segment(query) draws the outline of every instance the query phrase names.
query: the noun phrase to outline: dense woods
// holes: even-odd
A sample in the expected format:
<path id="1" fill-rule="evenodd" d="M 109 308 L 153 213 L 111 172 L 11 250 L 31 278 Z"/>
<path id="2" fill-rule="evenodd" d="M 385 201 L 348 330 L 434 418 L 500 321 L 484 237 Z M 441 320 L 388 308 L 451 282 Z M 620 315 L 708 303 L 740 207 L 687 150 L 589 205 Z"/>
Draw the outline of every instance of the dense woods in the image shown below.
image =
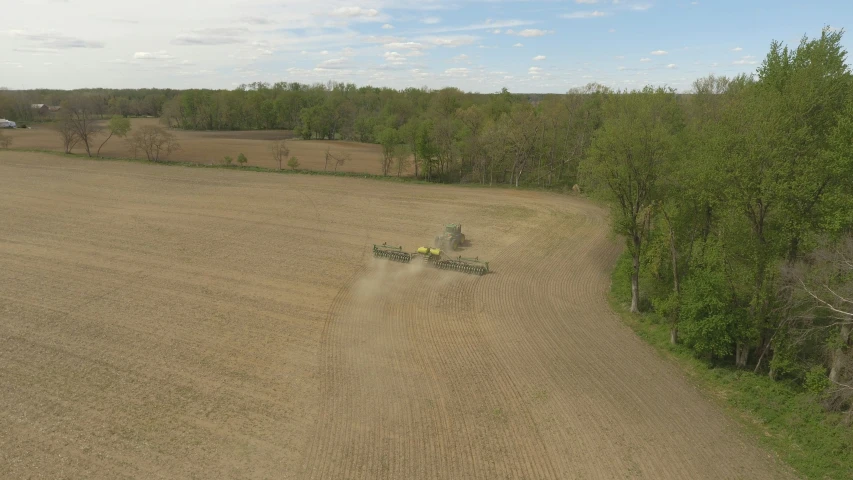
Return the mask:
<path id="1" fill-rule="evenodd" d="M 853 396 L 853 116 L 853 79 L 841 41 L 843 33 L 826 29 L 819 38 L 805 39 L 792 49 L 775 41 L 756 74 L 730 78 L 711 76 L 697 80 L 692 91 L 683 95 L 662 87 L 621 93 L 596 84 L 561 95 L 469 94 L 454 88 L 397 90 L 341 84 L 256 83 L 233 90 L 113 90 L 0 92 L 0 115 L 20 121 L 37 120 L 30 103 L 63 104 L 66 116 L 84 107 L 96 115 L 156 115 L 170 128 L 202 130 L 290 129 L 303 139 L 349 140 L 382 144 L 384 174 L 401 174 L 411 166 L 417 177 L 436 182 L 496 183 L 568 190 L 577 183 L 586 192 L 610 203 L 614 230 L 627 239 L 632 312 L 650 312 L 669 326 L 672 342 L 682 344 L 709 362 L 735 366 L 812 389 L 829 409 L 851 412 Z"/>
<path id="2" fill-rule="evenodd" d="M 670 327 L 671 342 L 686 345 L 700 357 L 717 364 L 730 365 L 810 388 L 828 408 L 847 412 L 847 421 L 853 420 L 850 403 L 853 396 L 853 358 L 851 350 L 853 323 L 853 116 L 853 79 L 840 42 L 843 33 L 826 30 L 819 39 L 805 39 L 793 49 L 774 42 L 756 75 L 725 78 L 710 77 L 697 81 L 688 102 L 663 89 L 603 96 L 602 121 L 582 162 L 580 182 L 611 202 L 614 230 L 626 238 L 630 261 L 621 265 L 631 282 L 631 310 L 652 312 Z"/>

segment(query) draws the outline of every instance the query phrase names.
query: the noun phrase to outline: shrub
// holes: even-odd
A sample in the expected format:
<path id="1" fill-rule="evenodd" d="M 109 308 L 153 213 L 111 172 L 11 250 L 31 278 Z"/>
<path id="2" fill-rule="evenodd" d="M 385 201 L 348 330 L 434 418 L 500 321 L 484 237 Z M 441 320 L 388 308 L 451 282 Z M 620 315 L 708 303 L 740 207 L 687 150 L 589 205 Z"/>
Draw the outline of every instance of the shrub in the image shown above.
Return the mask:
<path id="1" fill-rule="evenodd" d="M 297 157 L 293 156 L 288 160 L 287 165 L 293 170 L 294 170 L 298 169 L 299 165 L 300 165 Z"/>
<path id="2" fill-rule="evenodd" d="M 159 126 L 145 125 L 128 137 L 128 142 L 131 148 L 132 156 L 135 157 L 139 151 L 144 152 L 148 161 L 159 161 L 167 156 L 171 153 L 180 149 L 180 146 L 175 136 Z M 66 151 L 70 150 L 66 145 Z"/>
<path id="3" fill-rule="evenodd" d="M 225 156 L 224 158 L 224 162 L 226 166 L 228 166 L 232 165 L 233 161 L 233 158 L 229 156 Z"/>
<path id="4" fill-rule="evenodd" d="M 247 157 L 242 153 L 241 152 L 238 156 L 237 161 L 241 166 L 244 166 L 248 161 Z"/>
<path id="5" fill-rule="evenodd" d="M 7 149 L 11 146 L 12 140 L 12 138 L 8 136 L 4 135 L 0 131 L 0 148 Z"/>
<path id="6" fill-rule="evenodd" d="M 830 386 L 830 382 L 826 370 L 823 366 L 814 366 L 805 375 L 804 387 L 810 392 L 817 395 L 821 394 Z"/>

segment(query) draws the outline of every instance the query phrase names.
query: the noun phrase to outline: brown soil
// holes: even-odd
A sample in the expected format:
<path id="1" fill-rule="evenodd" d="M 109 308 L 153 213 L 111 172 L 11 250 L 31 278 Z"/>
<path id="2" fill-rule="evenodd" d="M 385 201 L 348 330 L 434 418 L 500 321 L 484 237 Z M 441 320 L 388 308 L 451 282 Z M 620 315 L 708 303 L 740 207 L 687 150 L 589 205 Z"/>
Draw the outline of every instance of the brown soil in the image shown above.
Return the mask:
<path id="1" fill-rule="evenodd" d="M 380 145 L 342 141 L 294 140 L 292 131 L 279 130 L 271 131 L 241 131 L 207 132 L 173 130 L 182 149 L 170 155 L 169 160 L 194 162 L 208 164 L 222 164 L 226 155 L 232 157 L 235 165 L 239 153 L 245 154 L 249 160 L 248 165 L 270 168 L 279 168 L 269 150 L 271 141 L 277 139 L 289 139 L 290 155 L 299 159 L 301 169 L 318 170 L 334 170 L 334 164 L 325 165 L 325 152 L 328 147 L 335 156 L 347 152 L 352 159 L 339 167 L 339 171 L 376 174 L 381 174 L 382 151 Z M 47 124 L 36 124 L 32 128 L 4 130 L 4 134 L 13 139 L 12 149 L 37 149 L 63 151 L 62 138 Z M 124 139 L 113 137 L 102 148 L 101 155 L 108 157 L 128 157 L 132 154 Z M 132 129 L 145 125 L 161 125 L 157 119 L 131 119 Z M 107 136 L 101 135 L 93 143 L 93 153 Z M 83 146 L 78 144 L 72 151 L 85 154 Z M 282 166 L 287 168 L 285 159 Z"/>
<path id="2" fill-rule="evenodd" d="M 725 415 L 620 322 L 607 306 L 608 274 L 620 249 L 610 238 L 603 209 L 577 198 L 526 192 L 392 184 L 367 180 L 162 167 L 143 163 L 94 162 L 45 154 L 0 152 L 0 470 L 6 478 L 132 478 L 471 479 L 526 478 L 769 479 L 789 476 L 772 456 L 752 444 Z M 480 277 L 377 260 L 369 253 L 373 242 L 390 241 L 414 251 L 449 221 L 459 221 L 472 242 L 464 254 L 489 259 L 494 273 Z"/>

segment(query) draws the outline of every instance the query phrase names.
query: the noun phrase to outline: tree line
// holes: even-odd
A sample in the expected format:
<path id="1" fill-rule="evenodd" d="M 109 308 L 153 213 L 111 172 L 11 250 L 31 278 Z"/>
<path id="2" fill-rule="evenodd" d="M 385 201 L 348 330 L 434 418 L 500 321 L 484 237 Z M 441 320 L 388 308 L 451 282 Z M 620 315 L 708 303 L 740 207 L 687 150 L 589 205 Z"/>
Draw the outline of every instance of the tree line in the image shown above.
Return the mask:
<path id="1" fill-rule="evenodd" d="M 812 389 L 827 407 L 847 412 L 847 421 L 853 421 L 853 348 L 853 77 L 841 42 L 843 33 L 825 29 L 818 39 L 805 38 L 793 49 L 775 41 L 755 76 L 709 77 L 696 81 L 689 102 L 667 89 L 648 89 L 603 96 L 600 109 L 601 122 L 580 164 L 580 184 L 610 202 L 614 231 L 625 237 L 630 260 L 622 265 L 631 284 L 631 311 L 648 311 L 670 326 L 671 342 L 684 345 L 701 357 L 718 364 L 729 364 Z"/>
<path id="2" fill-rule="evenodd" d="M 55 115 L 46 115 L 31 107 L 35 104 L 43 104 L 51 106 L 61 106 L 69 101 L 83 97 L 89 101 L 94 114 L 102 118 L 107 116 L 118 115 L 126 117 L 135 116 L 143 116 L 160 117 L 165 103 L 179 93 L 179 90 L 163 89 L 94 89 L 60 90 L 41 89 L 27 90 L 0 90 L 0 118 L 12 119 L 21 124 L 54 119 Z"/>

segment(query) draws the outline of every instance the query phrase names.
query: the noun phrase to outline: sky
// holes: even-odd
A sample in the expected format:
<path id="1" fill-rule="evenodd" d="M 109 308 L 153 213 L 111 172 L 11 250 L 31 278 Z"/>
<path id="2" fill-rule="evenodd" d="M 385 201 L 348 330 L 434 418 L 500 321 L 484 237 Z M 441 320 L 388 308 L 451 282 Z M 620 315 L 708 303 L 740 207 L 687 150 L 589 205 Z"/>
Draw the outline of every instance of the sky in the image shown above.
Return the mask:
<path id="1" fill-rule="evenodd" d="M 306 83 L 333 81 L 395 88 L 452 86 L 474 92 L 493 93 L 504 87 L 519 93 L 560 93 L 593 82 L 627 90 L 655 84 L 689 92 L 693 80 L 710 74 L 727 75 L 756 72 L 773 39 L 795 46 L 803 35 L 818 36 L 824 27 L 849 30 L 853 25 L 853 0 L 455 0 L 127 0 L 11 0 L 0 9 L 0 86 L 12 89 L 105 87 L 110 88 L 231 88 L 254 82 L 296 81 Z M 843 42 L 848 50 L 852 42 L 847 34 Z"/>

